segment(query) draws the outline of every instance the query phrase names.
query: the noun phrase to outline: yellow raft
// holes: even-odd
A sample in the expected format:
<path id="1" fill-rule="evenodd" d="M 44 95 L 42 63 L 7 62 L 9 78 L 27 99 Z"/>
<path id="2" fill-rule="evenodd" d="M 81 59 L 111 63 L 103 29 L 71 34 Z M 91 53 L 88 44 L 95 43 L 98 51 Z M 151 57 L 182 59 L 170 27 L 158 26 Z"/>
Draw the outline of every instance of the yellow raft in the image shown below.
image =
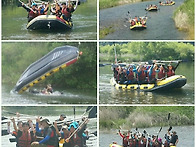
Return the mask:
<path id="1" fill-rule="evenodd" d="M 116 144 L 112 143 L 114 144 L 110 144 L 109 147 L 123 147 L 123 146 Z"/>
<path id="2" fill-rule="evenodd" d="M 163 6 L 171 6 L 175 4 L 175 2 L 173 1 L 170 3 L 164 3 L 160 2 L 160 5 Z"/>
<path id="3" fill-rule="evenodd" d="M 151 91 L 157 91 L 170 90 L 175 88 L 179 88 L 183 87 L 186 83 L 187 80 L 185 76 L 181 75 L 176 75 L 169 77 L 164 79 L 164 80 L 157 81 L 157 83 L 155 84 L 140 84 L 142 85 L 136 84 L 118 84 L 114 78 L 113 77 L 110 81 L 111 85 L 112 85 L 117 89 L 123 89 L 134 90 Z"/>

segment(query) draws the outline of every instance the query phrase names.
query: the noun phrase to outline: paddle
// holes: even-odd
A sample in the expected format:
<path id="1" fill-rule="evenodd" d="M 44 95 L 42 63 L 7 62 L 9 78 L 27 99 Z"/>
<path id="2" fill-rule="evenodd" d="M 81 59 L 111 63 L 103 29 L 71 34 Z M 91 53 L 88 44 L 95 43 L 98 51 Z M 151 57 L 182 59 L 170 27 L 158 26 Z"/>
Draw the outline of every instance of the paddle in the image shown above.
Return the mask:
<path id="1" fill-rule="evenodd" d="M 9 138 L 9 141 L 12 142 L 16 142 L 18 140 L 15 138 Z"/>

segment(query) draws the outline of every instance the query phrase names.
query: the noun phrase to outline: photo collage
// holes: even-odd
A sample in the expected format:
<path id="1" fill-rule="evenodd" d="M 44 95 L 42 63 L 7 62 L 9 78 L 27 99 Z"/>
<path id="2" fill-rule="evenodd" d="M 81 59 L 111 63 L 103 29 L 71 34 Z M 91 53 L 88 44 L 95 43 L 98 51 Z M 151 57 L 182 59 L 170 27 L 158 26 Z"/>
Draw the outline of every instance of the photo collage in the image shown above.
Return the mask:
<path id="1" fill-rule="evenodd" d="M 1 7 L 1 130 L 0 147 L 195 147 L 195 142 L 195 12 L 195 0 L 189 0 L 70 0 L 1 0 Z"/>

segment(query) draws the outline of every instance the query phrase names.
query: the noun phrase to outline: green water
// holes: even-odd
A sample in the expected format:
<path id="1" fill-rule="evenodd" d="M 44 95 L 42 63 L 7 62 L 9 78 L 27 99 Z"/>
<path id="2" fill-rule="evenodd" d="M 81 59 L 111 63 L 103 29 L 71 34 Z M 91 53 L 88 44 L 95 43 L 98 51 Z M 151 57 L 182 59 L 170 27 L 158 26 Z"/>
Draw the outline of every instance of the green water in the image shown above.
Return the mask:
<path id="1" fill-rule="evenodd" d="M 72 20 L 74 25 L 72 29 L 67 31 L 68 32 L 62 31 L 38 31 L 26 30 L 27 20 L 27 14 L 26 10 L 21 7 L 17 7 L 17 5 L 16 4 L 12 5 L 11 4 L 7 5 L 2 5 L 2 39 L 5 40 L 65 40 L 86 39 L 96 39 L 97 35 L 97 1 L 95 0 L 90 0 L 78 6 L 78 7 L 72 16 Z"/>

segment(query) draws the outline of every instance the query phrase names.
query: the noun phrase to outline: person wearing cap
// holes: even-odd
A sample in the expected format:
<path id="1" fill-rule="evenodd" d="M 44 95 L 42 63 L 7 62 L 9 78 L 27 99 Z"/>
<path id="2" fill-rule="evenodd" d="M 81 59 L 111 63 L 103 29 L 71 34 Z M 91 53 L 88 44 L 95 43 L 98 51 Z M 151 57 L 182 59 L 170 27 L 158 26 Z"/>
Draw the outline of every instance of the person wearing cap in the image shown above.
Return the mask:
<path id="1" fill-rule="evenodd" d="M 28 22 L 29 22 L 33 19 L 38 16 L 37 5 L 36 3 L 32 3 L 31 6 L 31 8 L 26 5 L 23 3 L 22 2 L 22 7 L 27 10 L 28 14 Z"/>
<path id="2" fill-rule="evenodd" d="M 43 132 L 43 137 L 45 138 L 38 142 L 34 142 L 33 141 L 32 146 L 37 146 L 41 145 L 41 146 L 45 145 L 47 147 L 56 147 L 58 143 L 58 139 L 56 134 L 56 130 L 55 130 L 54 126 L 51 125 L 48 119 L 44 119 L 40 120 L 39 118 L 37 119 L 36 120 L 36 133 L 41 133 L 42 131 L 43 130 L 39 129 L 39 122 L 44 129 Z"/>
<path id="3" fill-rule="evenodd" d="M 172 135 L 168 130 L 168 133 L 171 137 L 169 144 L 171 146 L 176 146 L 179 140 L 178 141 L 178 136 L 175 130 L 174 132 L 173 130 Z"/>
<path id="4" fill-rule="evenodd" d="M 15 146 L 20 147 L 31 147 L 31 143 L 34 139 L 33 136 L 34 136 L 33 132 L 30 132 L 29 129 L 29 124 L 25 122 L 23 123 L 22 124 L 22 128 L 23 129 L 19 130 L 18 129 L 16 126 L 15 120 L 13 117 L 11 120 L 13 123 L 14 128 L 17 134 L 16 133 L 17 145 Z"/>
<path id="5" fill-rule="evenodd" d="M 65 125 L 66 124 L 65 119 L 66 118 L 65 114 L 61 114 L 59 118 L 60 119 L 55 120 L 57 124 L 58 131 L 60 131 L 62 127 L 62 125 Z"/>

